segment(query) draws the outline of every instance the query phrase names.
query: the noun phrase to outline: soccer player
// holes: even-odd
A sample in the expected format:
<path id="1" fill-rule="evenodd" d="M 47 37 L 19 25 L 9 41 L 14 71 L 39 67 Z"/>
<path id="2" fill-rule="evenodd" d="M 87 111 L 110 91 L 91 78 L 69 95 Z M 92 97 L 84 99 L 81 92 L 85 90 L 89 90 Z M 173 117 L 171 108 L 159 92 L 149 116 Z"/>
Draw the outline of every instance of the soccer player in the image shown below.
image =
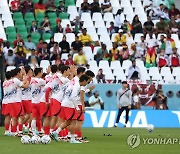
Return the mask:
<path id="1" fill-rule="evenodd" d="M 65 92 L 64 98 L 61 105 L 62 107 L 61 111 L 62 119 L 66 120 L 61 124 L 57 124 L 58 128 L 56 131 L 52 132 L 52 137 L 57 141 L 59 140 L 58 137 L 59 132 L 71 124 L 72 120 L 73 117 L 75 113 L 75 109 L 79 111 L 80 113 L 80 110 L 76 104 L 78 98 L 80 93 L 81 87 L 81 86 L 83 87 L 87 85 L 89 80 L 89 77 L 87 75 L 83 75 L 79 77 L 79 82 L 74 82 L 74 80 L 71 80 L 70 83 Z M 81 143 L 83 142 L 76 141 L 75 138 L 73 130 L 71 130 L 71 136 L 70 143 Z"/>
<path id="2" fill-rule="evenodd" d="M 25 124 L 24 131 L 27 132 L 28 130 L 29 123 L 27 122 L 30 122 L 31 118 L 31 98 L 32 100 L 31 93 L 31 85 L 30 85 L 26 88 L 22 88 L 22 103 L 24 110 L 25 117 L 24 118 L 23 123 Z M 24 76 L 24 79 L 26 79 L 30 82 L 33 75 L 33 71 L 31 67 L 28 65 L 26 66 L 24 66 L 25 72 L 26 72 L 26 76 Z"/>
<path id="3" fill-rule="evenodd" d="M 35 68 L 34 71 L 35 78 L 34 76 L 31 80 L 31 86 L 32 102 L 32 118 L 31 127 L 33 135 L 38 135 L 38 133 L 36 129 L 36 121 L 37 123 L 38 128 L 39 126 L 38 130 L 39 132 L 41 131 L 41 127 L 42 127 L 40 122 L 41 118 L 41 105 L 40 100 L 42 96 L 43 89 L 46 83 L 45 80 L 42 79 L 43 69 L 41 68 Z"/>
<path id="4" fill-rule="evenodd" d="M 3 90 L 4 96 L 2 102 L 2 116 L 3 114 L 5 118 L 4 121 L 5 132 L 4 135 L 7 136 L 11 136 L 11 134 L 9 130 L 10 121 L 11 119 L 10 115 L 9 104 L 8 105 L 9 101 L 10 103 L 9 94 L 11 90 L 11 85 L 10 87 L 11 83 L 9 82 L 13 82 L 11 80 L 11 75 L 12 77 L 11 71 L 8 71 L 5 73 L 6 79 L 3 83 Z"/>
<path id="5" fill-rule="evenodd" d="M 77 138 L 80 142 L 88 143 L 90 141 L 84 140 L 83 141 L 82 134 L 82 126 L 84 122 L 84 114 L 85 110 L 84 99 L 84 93 L 88 93 L 89 92 L 95 88 L 94 86 L 90 86 L 88 89 L 87 86 L 83 88 L 85 88 L 85 90 L 81 90 L 80 92 L 80 96 L 78 102 L 77 100 L 77 104 L 80 110 L 80 113 L 76 112 L 76 115 L 75 115 L 77 119 L 75 130 L 76 130 Z M 89 83 L 93 80 L 93 79 L 95 76 L 95 74 L 91 71 L 89 70 L 85 72 L 85 76 L 86 74 L 89 78 L 88 84 Z M 83 103 L 83 104 L 81 103 L 82 101 Z"/>
<path id="6" fill-rule="evenodd" d="M 20 88 L 27 88 L 29 84 L 30 83 L 26 80 L 24 80 L 24 84 L 22 81 L 21 83 L 24 74 L 25 72 L 23 68 L 22 69 L 18 68 L 16 68 L 12 71 L 13 73 L 14 78 L 13 78 L 10 87 L 11 85 L 11 92 L 9 94 L 10 100 L 11 98 L 10 107 L 10 115 L 12 119 L 12 126 L 11 131 L 13 136 L 22 136 L 22 128 L 23 120 L 24 110 L 22 104 L 22 89 Z M 19 125 L 18 123 L 19 129 L 19 133 L 15 132 L 17 131 L 17 123 L 19 117 Z"/>

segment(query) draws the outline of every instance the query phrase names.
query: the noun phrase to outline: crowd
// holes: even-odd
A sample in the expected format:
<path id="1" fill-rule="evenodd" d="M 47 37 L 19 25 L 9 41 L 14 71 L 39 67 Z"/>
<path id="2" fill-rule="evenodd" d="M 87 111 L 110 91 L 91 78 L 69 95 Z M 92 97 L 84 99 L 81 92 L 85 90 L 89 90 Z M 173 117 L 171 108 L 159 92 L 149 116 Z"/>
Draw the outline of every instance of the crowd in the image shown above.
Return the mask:
<path id="1" fill-rule="evenodd" d="M 83 12 L 90 12 L 92 16 L 94 12 L 100 12 L 103 14 L 106 12 L 112 12 L 111 1 L 106 0 L 100 5 L 98 1 L 94 0 L 91 4 L 86 0 L 83 1 L 80 8 L 80 14 L 63 29 L 61 25 L 62 20 L 58 17 L 56 20 L 56 25 L 55 32 L 52 28 L 50 20 L 48 16 L 48 12 L 56 12 L 57 14 L 68 11 L 65 5 L 66 1 L 60 0 L 58 5 L 52 0 L 45 1 L 41 0 L 37 3 L 34 3 L 30 0 L 25 0 L 21 2 L 18 0 L 12 0 L 9 2 L 12 13 L 20 11 L 25 15 L 28 12 L 32 12 L 37 15 L 39 9 L 45 13 L 44 20 L 37 24 L 37 21 L 32 21 L 32 24 L 29 30 L 29 34 L 25 40 L 18 33 L 13 43 L 13 47 L 10 46 L 11 42 L 0 40 L 0 50 L 4 53 L 6 66 L 20 66 L 28 64 L 38 67 L 41 60 L 46 60 L 53 61 L 58 64 L 63 63 L 70 65 L 75 64 L 81 66 L 88 64 L 87 55 L 82 51 L 82 47 L 87 46 L 91 47 L 93 53 L 96 46 L 101 46 L 94 55 L 94 60 L 96 60 L 98 65 L 100 60 L 106 60 L 110 62 L 118 59 L 122 63 L 123 61 L 128 59 L 132 60 L 137 59 L 143 60 L 146 67 L 148 68 L 153 66 L 164 67 L 164 66 L 175 67 L 180 66 L 180 59 L 175 42 L 177 41 L 172 38 L 172 34 L 176 34 L 179 35 L 180 21 L 180 13 L 173 3 L 168 1 L 158 1 L 158 5 L 151 0 L 147 1 L 143 4 L 147 17 L 147 21 L 143 23 L 139 19 L 138 15 L 135 15 L 131 23 L 124 18 L 123 8 L 118 10 L 115 16 L 115 20 L 111 22 L 108 31 L 112 41 L 112 47 L 107 46 L 105 42 L 100 42 L 92 40 L 91 36 L 87 32 L 86 28 L 83 27 L 83 22 L 80 17 Z M 49 33 L 51 37 L 48 43 L 40 37 L 39 42 L 32 42 L 32 33 L 39 33 L 41 37 L 44 33 Z M 53 36 L 56 32 L 65 34 L 60 42 L 55 42 Z M 71 44 L 67 41 L 66 34 L 68 33 L 75 33 L 75 39 Z M 66 52 L 69 58 L 65 60 L 60 57 Z M 136 34 L 140 33 L 142 34 L 138 40 Z M 134 42 L 129 42 L 129 38 L 134 38 Z M 154 20 L 160 20 L 155 24 Z"/>

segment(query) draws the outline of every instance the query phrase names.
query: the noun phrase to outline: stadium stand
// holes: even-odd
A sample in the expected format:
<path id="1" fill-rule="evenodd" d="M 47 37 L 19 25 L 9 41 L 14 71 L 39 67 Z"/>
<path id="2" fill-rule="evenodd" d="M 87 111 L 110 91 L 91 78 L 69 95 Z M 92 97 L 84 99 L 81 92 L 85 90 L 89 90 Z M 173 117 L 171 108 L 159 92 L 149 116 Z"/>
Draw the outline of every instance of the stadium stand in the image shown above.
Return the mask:
<path id="1" fill-rule="evenodd" d="M 179 10 L 176 10 L 176 14 L 174 14 L 174 19 L 170 18 L 169 14 L 165 14 L 164 10 L 165 6 L 161 8 L 157 5 L 159 0 L 156 0 L 154 5 L 146 6 L 152 2 L 149 0 L 110 0 L 111 4 L 113 8 L 112 11 L 104 13 L 102 11 L 91 14 L 90 11 L 86 12 L 81 12 L 81 5 L 84 0 L 63 0 L 65 9 L 63 12 L 55 11 L 50 11 L 46 8 L 48 10 L 33 9 L 33 12 L 24 12 L 19 8 L 18 12 L 12 10 L 11 1 L 3 0 L 0 4 L 0 38 L 3 39 L 4 47 L 6 40 L 10 42 L 11 47 L 14 47 L 14 42 L 18 33 L 20 35 L 24 42 L 27 42 L 27 37 L 30 33 L 32 37 L 31 41 L 36 44 L 37 48 L 36 55 L 41 57 L 40 66 L 43 66 L 44 70 L 50 65 L 51 60 L 42 58 L 39 53 L 43 48 L 43 44 L 38 42 L 42 38 L 44 42 L 48 42 L 47 47 L 48 45 L 47 51 L 50 56 L 50 51 L 51 45 L 49 42 L 51 37 L 53 37 L 55 42 L 61 42 L 64 34 L 71 47 L 71 43 L 75 40 L 75 36 L 81 34 L 83 28 L 87 28 L 87 34 L 91 37 L 92 41 L 83 47 L 83 51 L 91 68 L 96 74 L 99 68 L 102 68 L 106 76 L 106 80 L 114 80 L 114 75 L 119 80 L 126 80 L 128 69 L 132 64 L 131 60 L 136 58 L 136 65 L 140 68 L 141 74 L 141 80 L 159 80 L 165 83 L 179 83 L 180 75 L 180 60 L 179 56 L 180 52 L 180 42 L 179 38 L 180 32 L 179 30 L 180 24 L 179 16 L 180 18 Z M 147 20 L 147 15 L 151 16 L 154 27 L 156 29 L 159 22 L 159 18 L 163 18 L 167 15 L 168 19 L 165 22 L 162 32 L 153 31 L 153 36 L 156 40 L 156 42 L 150 41 L 151 44 L 143 48 L 141 40 L 141 36 L 145 34 L 137 32 L 133 39 L 131 32 L 137 28 L 137 24 L 133 25 L 135 23 L 134 19 L 134 15 L 138 15 L 141 24 L 139 26 L 144 30 L 144 24 Z M 175 67 L 169 65 L 161 68 L 155 67 L 146 68 L 145 64 L 148 60 L 150 55 L 148 49 L 153 47 L 155 50 L 155 57 L 160 54 L 160 50 L 165 50 L 165 52 L 168 56 L 172 55 L 178 59 L 178 65 Z M 102 43 L 106 44 L 108 50 L 110 50 L 113 46 L 114 40 L 116 35 L 119 35 L 118 30 L 122 29 L 126 37 L 126 42 L 117 47 L 117 53 L 110 53 L 101 59 L 98 66 L 94 58 L 94 57 L 101 48 Z M 50 23 L 50 27 L 47 26 L 47 31 L 40 33 L 42 26 L 42 22 L 47 15 Z M 127 45 L 129 54 L 128 58 L 124 60 L 124 56 L 118 53 L 123 53 L 122 49 L 124 45 Z M 63 29 L 62 33 L 56 31 L 57 29 L 57 20 L 60 20 L 60 24 Z M 33 21 L 36 21 L 37 30 L 34 32 L 31 31 Z M 68 53 L 61 52 L 61 59 L 66 60 Z M 120 8 L 122 11 L 119 20 L 117 21 L 116 14 Z M 134 42 L 136 46 L 135 52 L 131 51 L 131 47 Z M 79 16 L 81 22 L 73 22 L 77 15 Z M 145 43 L 150 40 L 149 33 L 145 37 Z M 57 8 L 59 5 L 59 0 L 55 0 L 54 2 Z M 143 50 L 140 51 L 143 52 L 142 57 L 137 56 L 140 52 L 139 48 Z M 39 0 L 32 0 L 33 4 L 37 4 Z M 172 53 L 175 46 L 177 49 L 177 53 Z M 110 27 L 110 22 L 114 22 L 114 27 Z M 165 39 L 161 41 L 161 35 L 165 35 Z M 99 4 L 103 3 L 105 0 L 98 0 Z M 170 38 L 167 38 L 167 33 L 171 33 Z M 94 0 L 88 0 L 90 5 Z M 117 27 L 116 22 L 118 22 L 120 26 Z M 23 51 L 25 56 L 27 51 Z M 153 13 L 159 9 L 159 12 Z M 110 36 L 110 30 L 113 32 Z M 52 30 L 53 34 L 48 32 Z M 68 24 L 70 28 L 66 28 Z M 169 64 L 170 62 L 172 59 L 169 59 Z M 3 45 L 2 47 L 1 46 L 3 52 Z M 44 0 L 45 4 L 46 0 Z M 11 66 L 7 66 L 7 68 Z"/>

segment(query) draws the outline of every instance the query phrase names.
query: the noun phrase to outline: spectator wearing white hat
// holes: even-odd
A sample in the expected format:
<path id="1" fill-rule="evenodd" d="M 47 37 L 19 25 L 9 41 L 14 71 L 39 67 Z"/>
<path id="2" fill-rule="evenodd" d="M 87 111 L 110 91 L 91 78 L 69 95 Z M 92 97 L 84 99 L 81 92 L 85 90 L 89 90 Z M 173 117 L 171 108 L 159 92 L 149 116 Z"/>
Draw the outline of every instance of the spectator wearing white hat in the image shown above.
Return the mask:
<path id="1" fill-rule="evenodd" d="M 96 91 L 92 94 L 94 95 L 89 98 L 89 103 L 92 108 L 93 106 L 93 109 L 99 109 L 97 110 L 101 109 L 101 106 L 105 104 L 104 103 L 101 97 L 100 98 L 99 93 L 100 92 Z"/>

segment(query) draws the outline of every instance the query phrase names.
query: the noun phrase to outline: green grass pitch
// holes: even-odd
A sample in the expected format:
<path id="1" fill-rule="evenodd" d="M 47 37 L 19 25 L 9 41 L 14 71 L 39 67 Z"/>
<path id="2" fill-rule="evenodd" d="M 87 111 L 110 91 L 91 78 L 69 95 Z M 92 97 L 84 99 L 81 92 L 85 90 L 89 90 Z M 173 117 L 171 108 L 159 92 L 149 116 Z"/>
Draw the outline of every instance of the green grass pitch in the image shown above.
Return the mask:
<path id="1" fill-rule="evenodd" d="M 51 143 L 47 145 L 37 144 L 39 145 L 31 145 L 33 144 L 24 145 L 20 142 L 20 138 L 16 137 L 7 137 L 3 136 L 4 130 L 1 126 L 0 129 L 0 154 L 171 154 L 180 154 L 180 143 L 172 145 L 168 144 L 166 145 L 149 145 L 145 144 L 145 145 L 141 143 L 138 147 L 134 149 L 130 149 L 127 143 L 127 137 L 134 133 L 139 133 L 142 138 L 156 138 L 161 137 L 166 138 L 170 137 L 171 138 L 180 138 L 180 129 L 173 128 L 169 129 L 156 128 L 151 134 L 144 128 L 88 128 L 84 128 L 83 131 L 84 136 L 86 136 L 91 143 L 76 144 L 72 144 L 63 142 L 59 142 L 51 141 Z M 104 136 L 104 134 L 112 134 L 112 136 Z"/>

